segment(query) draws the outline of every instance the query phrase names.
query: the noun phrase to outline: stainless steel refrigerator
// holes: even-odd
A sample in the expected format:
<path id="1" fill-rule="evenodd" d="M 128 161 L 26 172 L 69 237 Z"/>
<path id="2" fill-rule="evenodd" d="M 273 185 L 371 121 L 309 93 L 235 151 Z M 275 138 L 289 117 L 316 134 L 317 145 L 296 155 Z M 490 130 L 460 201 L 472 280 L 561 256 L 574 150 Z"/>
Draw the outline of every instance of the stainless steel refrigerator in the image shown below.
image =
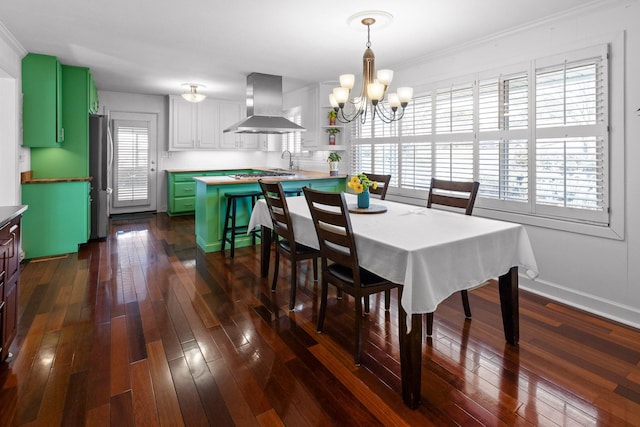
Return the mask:
<path id="1" fill-rule="evenodd" d="M 111 189 L 110 185 L 112 157 L 113 150 L 109 128 L 108 116 L 104 115 L 90 115 L 89 122 L 89 171 L 92 178 L 90 194 L 91 212 L 91 226 L 90 239 L 102 239 L 108 237 L 109 227 L 109 209 Z"/>

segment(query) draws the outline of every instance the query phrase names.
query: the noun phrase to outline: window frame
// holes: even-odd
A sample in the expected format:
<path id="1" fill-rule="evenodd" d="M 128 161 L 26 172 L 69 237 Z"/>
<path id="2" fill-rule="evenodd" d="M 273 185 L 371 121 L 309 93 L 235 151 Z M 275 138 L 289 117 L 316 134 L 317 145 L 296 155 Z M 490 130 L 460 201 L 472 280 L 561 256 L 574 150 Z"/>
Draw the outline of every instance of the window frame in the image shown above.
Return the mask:
<path id="1" fill-rule="evenodd" d="M 610 191 L 614 180 L 618 181 L 621 173 L 613 174 L 610 168 L 611 158 L 609 152 L 612 146 L 609 112 L 616 97 L 613 92 L 620 93 L 620 85 L 613 75 L 613 70 L 618 78 L 622 68 L 620 58 L 614 63 L 611 59 L 610 50 L 618 50 L 622 40 L 618 39 L 594 46 L 583 47 L 567 52 L 509 65 L 496 70 L 478 72 L 452 80 L 447 86 L 470 80 L 474 82 L 475 95 L 474 122 L 474 177 L 478 178 L 479 141 L 485 141 L 492 132 L 496 138 L 505 138 L 504 131 L 478 132 L 478 118 L 477 99 L 478 83 L 487 77 L 519 71 L 527 73 L 529 92 L 529 129 L 511 132 L 510 138 L 517 136 L 528 141 L 529 163 L 529 194 L 527 203 L 522 203 L 488 199 L 479 197 L 476 204 L 477 212 L 485 216 L 517 221 L 521 223 L 537 225 L 618 239 L 622 238 L 624 228 L 619 216 L 614 217 L 611 213 L 612 202 Z M 578 215 L 574 217 L 565 214 L 573 209 L 549 207 L 535 204 L 535 140 L 549 131 L 535 128 L 535 75 L 536 69 L 566 60 L 571 61 L 586 60 L 597 55 L 603 58 L 603 112 L 604 122 L 601 126 L 603 139 L 604 157 L 602 164 L 605 178 L 603 189 L 604 207 L 603 214 L 609 221 L 590 220 L 589 216 Z M 387 143 L 392 139 L 398 144 L 399 150 L 402 145 L 411 142 L 433 142 L 433 135 L 409 137 L 403 136 L 401 131 L 397 138 L 379 138 L 352 139 L 352 145 Z M 420 202 L 426 191 L 401 188 L 393 183 L 388 196 L 411 203 Z M 432 95 L 446 85 L 441 82 L 425 86 L 416 96 Z M 352 172 L 359 172 L 353 168 L 357 163 L 357 159 L 351 159 Z M 435 130 L 435 121 L 432 117 L 432 124 Z M 589 212 L 579 208 L 579 212 Z M 354 156 L 353 148 L 349 153 Z M 403 180 L 401 175 L 396 181 Z"/>

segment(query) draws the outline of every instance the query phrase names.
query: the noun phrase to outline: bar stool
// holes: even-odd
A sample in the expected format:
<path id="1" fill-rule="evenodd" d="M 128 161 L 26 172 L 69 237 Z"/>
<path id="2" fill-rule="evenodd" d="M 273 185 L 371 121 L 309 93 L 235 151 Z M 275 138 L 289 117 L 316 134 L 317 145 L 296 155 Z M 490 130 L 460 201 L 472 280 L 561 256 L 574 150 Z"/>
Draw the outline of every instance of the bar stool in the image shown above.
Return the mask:
<path id="1" fill-rule="evenodd" d="M 248 231 L 248 224 L 244 225 L 236 225 L 237 200 L 250 198 L 251 208 L 262 195 L 262 191 L 248 191 L 246 192 L 230 192 L 225 194 L 225 198 L 227 199 L 227 205 L 224 225 L 223 230 L 222 248 L 221 249 L 224 253 L 226 244 L 228 241 L 230 245 L 230 257 L 234 259 L 235 251 L 235 236 L 244 234 L 246 235 Z M 260 230 L 251 230 L 252 242 L 255 246 L 256 240 L 256 234 L 260 234 Z M 231 225 L 228 224 L 231 220 Z"/>
<path id="2" fill-rule="evenodd" d="M 285 197 L 294 196 L 292 195 L 300 196 L 302 193 L 302 188 L 291 188 L 289 189 L 284 189 L 284 193 Z"/>

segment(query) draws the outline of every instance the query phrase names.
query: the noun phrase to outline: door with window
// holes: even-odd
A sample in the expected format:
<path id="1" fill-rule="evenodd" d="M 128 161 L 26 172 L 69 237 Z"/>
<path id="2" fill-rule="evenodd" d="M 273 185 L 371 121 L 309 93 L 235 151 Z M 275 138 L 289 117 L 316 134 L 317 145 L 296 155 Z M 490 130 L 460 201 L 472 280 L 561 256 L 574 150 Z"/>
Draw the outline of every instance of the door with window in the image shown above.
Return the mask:
<path id="1" fill-rule="evenodd" d="M 113 165 L 112 169 L 113 191 L 111 198 L 111 214 L 117 214 L 156 211 L 157 161 L 156 155 L 157 137 L 157 118 L 155 114 L 112 112 L 111 117 L 111 125 L 113 140 Z"/>

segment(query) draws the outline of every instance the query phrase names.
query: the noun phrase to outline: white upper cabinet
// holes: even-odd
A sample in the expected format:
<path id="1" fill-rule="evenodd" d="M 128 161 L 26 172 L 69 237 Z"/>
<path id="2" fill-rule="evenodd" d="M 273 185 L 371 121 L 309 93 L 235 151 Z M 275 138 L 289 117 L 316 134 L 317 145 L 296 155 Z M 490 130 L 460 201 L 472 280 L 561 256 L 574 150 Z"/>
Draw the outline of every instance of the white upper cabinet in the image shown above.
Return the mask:
<path id="1" fill-rule="evenodd" d="M 221 106 L 219 115 L 219 119 L 221 134 L 220 148 L 233 149 L 242 148 L 243 138 L 243 134 L 235 133 L 222 133 L 223 130 L 236 123 L 244 116 L 240 103 L 225 102 L 221 102 Z"/>
<path id="2" fill-rule="evenodd" d="M 190 103 L 177 97 L 170 97 L 170 142 L 169 150 L 178 150 L 193 149 L 196 145 L 197 109 L 196 104 Z"/>
<path id="3" fill-rule="evenodd" d="M 206 150 L 214 149 L 218 147 L 219 132 L 218 117 L 218 106 L 216 102 L 212 100 L 205 100 L 199 103 L 192 103 L 185 100 L 180 96 L 169 96 L 170 118 L 169 150 L 195 150 L 199 149 Z"/>
<path id="4" fill-rule="evenodd" d="M 218 147 L 219 134 L 221 130 L 219 127 L 219 104 L 212 100 L 205 100 L 195 105 L 196 105 L 198 110 L 197 117 L 197 131 L 196 148 L 203 149 L 214 149 Z"/>
<path id="5" fill-rule="evenodd" d="M 257 135 L 233 133 L 223 133 L 223 130 L 239 121 L 244 117 L 243 104 L 236 102 L 207 99 L 199 103 L 192 103 L 185 100 L 180 96 L 169 95 L 169 121 L 170 125 L 169 136 L 169 151 L 190 150 L 241 149 L 265 150 L 266 145 Z"/>
<path id="6" fill-rule="evenodd" d="M 318 146 L 318 87 L 308 87 L 305 91 L 301 106 L 301 117 L 302 125 L 307 130 L 301 134 L 302 151 Z"/>
<path id="7" fill-rule="evenodd" d="M 291 110 L 296 108 L 300 108 L 301 124 L 306 130 L 306 132 L 301 132 L 301 146 L 302 150 L 310 150 L 315 148 L 318 143 L 318 95 L 317 97 L 318 87 L 314 85 L 286 93 L 283 98 L 283 107 L 285 111 Z"/>

